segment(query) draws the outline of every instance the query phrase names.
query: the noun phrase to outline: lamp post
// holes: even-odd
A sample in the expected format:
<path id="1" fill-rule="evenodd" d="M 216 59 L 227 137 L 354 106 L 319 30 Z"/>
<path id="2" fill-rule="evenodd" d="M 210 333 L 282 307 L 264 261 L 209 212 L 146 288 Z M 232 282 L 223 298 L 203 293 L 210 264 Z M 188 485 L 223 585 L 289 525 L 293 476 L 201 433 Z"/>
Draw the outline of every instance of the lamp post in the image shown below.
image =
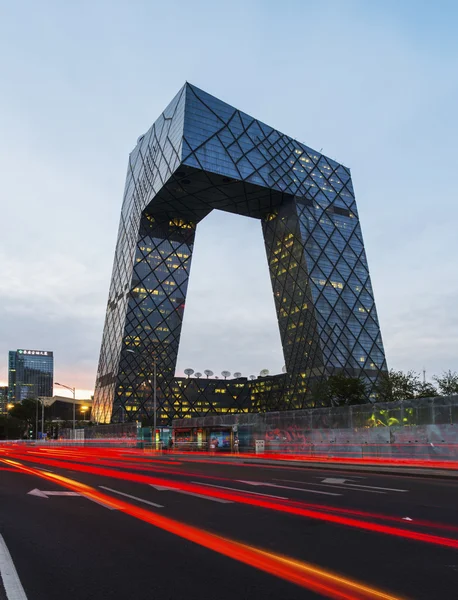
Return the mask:
<path id="1" fill-rule="evenodd" d="M 156 359 L 157 358 L 153 357 L 153 426 L 154 446 L 157 450 L 156 441 L 157 417 L 157 366 Z M 134 350 L 130 349 L 126 349 L 126 352 L 134 354 L 138 353 Z"/>
<path id="2" fill-rule="evenodd" d="M 67 389 L 71 391 L 72 391 L 73 399 L 73 425 L 72 423 L 73 438 L 75 441 L 75 437 L 76 431 L 75 433 L 76 415 L 75 392 L 77 390 L 73 387 L 72 387 L 56 382 L 53 384 Z"/>
<path id="3" fill-rule="evenodd" d="M 86 412 L 88 411 L 89 407 L 87 406 L 82 406 L 80 410 L 83 414 L 83 420 L 86 421 Z"/>

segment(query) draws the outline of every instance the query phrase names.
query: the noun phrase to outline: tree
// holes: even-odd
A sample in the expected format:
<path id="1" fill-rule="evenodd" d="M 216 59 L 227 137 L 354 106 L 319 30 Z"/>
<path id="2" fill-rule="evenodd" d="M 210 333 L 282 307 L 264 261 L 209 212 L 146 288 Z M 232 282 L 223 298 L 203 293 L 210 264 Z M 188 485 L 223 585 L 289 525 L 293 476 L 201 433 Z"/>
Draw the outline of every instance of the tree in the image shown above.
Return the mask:
<path id="1" fill-rule="evenodd" d="M 194 372 L 194 370 L 190 368 L 188 368 L 184 370 L 185 376 L 186 374 L 188 379 Z"/>
<path id="2" fill-rule="evenodd" d="M 207 377 L 207 379 L 214 374 L 213 371 L 206 369 L 208 370 L 204 370 L 204 373 Z"/>
<path id="3" fill-rule="evenodd" d="M 367 403 L 367 384 L 363 379 L 356 377 L 348 377 L 343 374 L 337 374 L 329 377 L 328 379 L 329 395 L 333 406 L 343 406 L 363 404 Z"/>
<path id="4" fill-rule="evenodd" d="M 238 379 L 239 378 L 243 375 L 242 374 L 241 372 L 236 372 L 233 374 L 234 378 Z"/>
<path id="5" fill-rule="evenodd" d="M 198 372 L 197 373 L 196 371 L 195 376 L 198 380 L 202 375 L 202 373 Z"/>
<path id="6" fill-rule="evenodd" d="M 221 374 L 224 378 L 225 380 L 232 374 L 228 371 L 222 371 Z"/>
<path id="7" fill-rule="evenodd" d="M 33 435 L 35 428 L 35 421 L 39 402 L 35 399 L 23 399 L 21 403 L 17 403 L 10 409 L 9 413 L 10 417 L 22 423 L 22 426 L 25 436 Z"/>
<path id="8" fill-rule="evenodd" d="M 269 375 L 269 370 L 267 369 L 263 369 L 260 371 L 260 375 L 261 377 L 265 377 Z"/>
<path id="9" fill-rule="evenodd" d="M 24 421 L 29 421 L 33 422 L 36 418 L 36 414 L 38 401 L 34 399 L 25 399 L 21 402 L 17 403 L 11 408 L 9 412 L 10 416 L 18 419 Z"/>
<path id="10" fill-rule="evenodd" d="M 380 375 L 376 385 L 375 390 L 378 396 L 378 401 L 383 402 L 401 401 L 402 400 L 416 398 L 422 386 L 420 382 L 419 375 L 413 371 L 409 371 L 405 373 L 391 369 L 389 372 Z"/>
<path id="11" fill-rule="evenodd" d="M 327 379 L 322 379 L 313 381 L 310 385 L 307 392 L 308 400 L 307 404 L 312 408 L 317 408 L 323 406 L 328 406 L 332 403 L 331 398 L 330 387 Z"/>
<path id="12" fill-rule="evenodd" d="M 447 370 L 449 371 L 443 372 L 442 376 L 434 376 L 433 379 L 438 385 L 440 395 L 448 396 L 451 395 L 458 394 L 458 373 Z"/>
<path id="13" fill-rule="evenodd" d="M 433 384 L 429 382 L 423 382 L 425 383 L 420 383 L 416 396 L 416 397 L 421 398 L 435 397 L 439 395 L 437 390 Z"/>

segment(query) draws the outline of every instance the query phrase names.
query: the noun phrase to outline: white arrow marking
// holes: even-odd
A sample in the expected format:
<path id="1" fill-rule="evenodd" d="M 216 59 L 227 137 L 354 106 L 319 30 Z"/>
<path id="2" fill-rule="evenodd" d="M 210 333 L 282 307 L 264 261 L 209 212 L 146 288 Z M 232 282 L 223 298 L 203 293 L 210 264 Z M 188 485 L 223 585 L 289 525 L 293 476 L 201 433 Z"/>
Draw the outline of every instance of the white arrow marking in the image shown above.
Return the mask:
<path id="1" fill-rule="evenodd" d="M 233 503 L 232 501 L 216 498 L 196 493 L 186 491 L 175 488 L 151 484 L 150 485 L 159 491 L 172 491 L 183 494 L 191 496 L 197 497 L 216 502 L 223 503 Z"/>
<path id="2" fill-rule="evenodd" d="M 48 498 L 50 496 L 78 496 L 82 495 L 76 492 L 50 491 L 43 491 L 36 488 L 27 493 L 29 494 L 27 495 L 32 495 L 44 498 Z"/>
<path id="3" fill-rule="evenodd" d="M 264 482 L 255 482 L 251 481 L 237 480 L 240 482 L 249 485 L 257 486 L 272 487 L 276 488 L 293 490 L 307 492 L 315 494 L 333 496 L 341 496 L 342 494 L 337 493 L 333 493 L 321 491 L 295 487 L 285 486 Z"/>
<path id="4" fill-rule="evenodd" d="M 2 536 L 0 534 L 0 574 L 4 589 L 5 589 L 8 600 L 28 600 L 18 575 L 9 551 Z"/>
<path id="5" fill-rule="evenodd" d="M 32 495 L 47 499 L 51 496 L 81 496 L 110 510 L 118 510 L 114 507 L 109 505 L 104 503 L 104 502 L 91 497 L 89 495 L 81 494 L 76 492 L 68 491 L 43 491 L 36 488 L 27 493 L 28 495 Z"/>

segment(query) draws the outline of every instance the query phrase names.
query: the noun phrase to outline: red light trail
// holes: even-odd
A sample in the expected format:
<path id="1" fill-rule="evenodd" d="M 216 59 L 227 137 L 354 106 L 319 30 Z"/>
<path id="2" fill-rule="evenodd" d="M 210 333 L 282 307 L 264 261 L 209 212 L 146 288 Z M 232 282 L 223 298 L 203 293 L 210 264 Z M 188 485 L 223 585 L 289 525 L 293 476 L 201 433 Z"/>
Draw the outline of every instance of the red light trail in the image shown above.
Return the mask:
<path id="1" fill-rule="evenodd" d="M 8 452 L 9 456 L 48 466 L 61 468 L 94 475 L 149 485 L 157 485 L 188 492 L 206 495 L 212 497 L 302 517 L 310 518 L 377 533 L 455 549 L 458 549 L 458 540 L 451 538 L 401 528 L 381 523 L 375 523 L 367 520 L 372 515 L 321 505 L 312 505 L 290 500 L 275 500 L 252 495 L 248 492 L 230 491 L 193 483 L 184 482 L 111 469 L 46 458 L 46 456 L 38 458 L 19 452 Z M 379 520 L 387 518 L 381 515 L 376 515 L 371 517 Z M 448 526 L 441 524 L 440 528 L 448 530 Z M 364 518 L 356 518 L 360 515 Z"/>
<path id="2" fill-rule="evenodd" d="M 315 592 L 334 600 L 401 600 L 393 595 L 302 561 L 290 558 L 233 540 L 155 513 L 102 493 L 94 488 L 63 476 L 35 469 L 8 459 L 1 459 L 2 461 L 12 465 L 19 471 L 51 481 L 87 497 L 175 535 L 284 580 Z"/>

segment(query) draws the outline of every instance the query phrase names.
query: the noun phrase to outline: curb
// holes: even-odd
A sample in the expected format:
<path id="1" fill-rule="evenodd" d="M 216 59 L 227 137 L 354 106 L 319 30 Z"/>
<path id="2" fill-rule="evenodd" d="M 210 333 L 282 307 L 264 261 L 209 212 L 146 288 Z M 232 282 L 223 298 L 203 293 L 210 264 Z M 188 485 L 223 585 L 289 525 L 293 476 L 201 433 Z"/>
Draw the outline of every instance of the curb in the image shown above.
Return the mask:
<path id="1" fill-rule="evenodd" d="M 413 467 L 374 465 L 365 465 L 341 463 L 315 462 L 306 462 L 290 460 L 275 460 L 248 458 L 244 459 L 242 454 L 237 457 L 213 457 L 219 458 L 219 462 L 223 462 L 230 465 L 244 464 L 249 465 L 260 465 L 281 467 L 282 466 L 308 469 L 350 471 L 351 472 L 362 472 L 383 475 L 421 477 L 426 478 L 450 480 L 458 479 L 458 469 L 449 470 L 445 469 L 436 469 L 433 467 Z M 187 454 L 182 456 L 187 458 L 189 462 L 193 462 L 192 455 Z M 178 454 L 174 457 L 179 459 L 180 455 Z"/>
<path id="2" fill-rule="evenodd" d="M 458 470 L 447 470 L 443 469 L 437 470 L 431 467 L 397 467 L 369 465 L 349 465 L 342 463 L 302 463 L 298 461 L 269 461 L 241 460 L 245 464 L 275 466 L 292 466 L 298 468 L 321 469 L 348 471 L 367 472 L 374 474 L 391 475 L 431 478 L 446 479 L 456 479 L 458 482 Z"/>

